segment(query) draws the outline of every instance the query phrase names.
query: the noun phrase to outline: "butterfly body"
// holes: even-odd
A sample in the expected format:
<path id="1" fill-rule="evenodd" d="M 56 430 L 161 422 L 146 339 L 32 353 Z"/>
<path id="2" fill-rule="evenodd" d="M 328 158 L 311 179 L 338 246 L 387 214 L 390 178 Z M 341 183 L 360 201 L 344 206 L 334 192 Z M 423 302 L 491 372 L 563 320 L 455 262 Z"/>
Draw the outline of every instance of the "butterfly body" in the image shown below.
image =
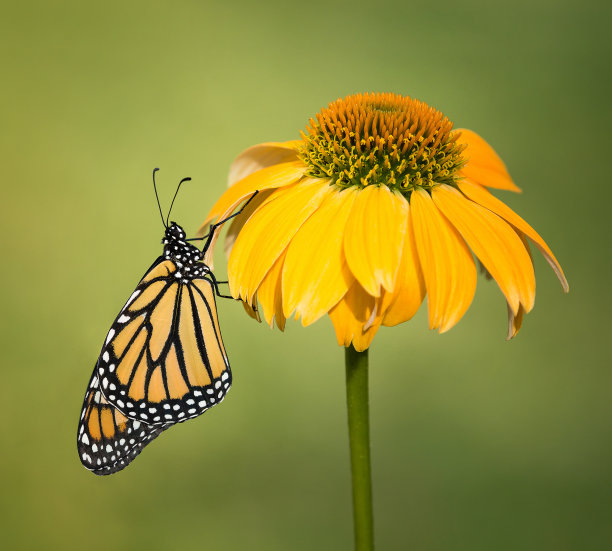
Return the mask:
<path id="1" fill-rule="evenodd" d="M 177 268 L 175 275 L 176 279 L 181 279 L 185 283 L 196 277 L 202 277 L 211 272 L 209 267 L 202 263 L 203 257 L 203 252 L 198 248 L 192 245 L 186 241 L 186 235 L 182 227 L 174 222 L 171 223 L 166 230 L 162 243 L 164 245 L 163 258 L 172 261 Z"/>

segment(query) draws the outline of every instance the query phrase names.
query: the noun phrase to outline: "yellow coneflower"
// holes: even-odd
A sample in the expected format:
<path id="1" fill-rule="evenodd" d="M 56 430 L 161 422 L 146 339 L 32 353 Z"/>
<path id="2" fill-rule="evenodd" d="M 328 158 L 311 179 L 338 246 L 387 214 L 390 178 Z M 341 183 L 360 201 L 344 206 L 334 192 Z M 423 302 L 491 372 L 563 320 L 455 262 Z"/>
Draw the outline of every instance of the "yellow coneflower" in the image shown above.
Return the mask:
<path id="1" fill-rule="evenodd" d="M 394 94 L 360 94 L 336 100 L 312 119 L 300 140 L 259 144 L 241 153 L 231 167 L 229 187 L 212 209 L 204 225 L 230 216 L 246 198 L 253 197 L 230 227 L 225 248 L 229 255 L 228 273 L 231 295 L 242 299 L 253 317 L 260 316 L 255 304 L 260 303 L 266 321 L 283 329 L 287 318 L 294 314 L 306 326 L 328 313 L 334 325 L 338 343 L 345 346 L 347 397 L 356 550 L 371 551 L 374 543 L 371 489 L 368 407 L 368 346 L 381 325 L 392 326 L 411 319 L 427 294 L 430 327 L 444 333 L 460 320 L 472 301 L 476 285 L 475 256 L 499 286 L 508 304 L 510 338 L 519 330 L 524 312 L 531 310 L 535 296 L 535 279 L 528 238 L 541 250 L 567 291 L 567 282 L 553 253 L 535 230 L 486 188 L 518 191 L 499 156 L 481 137 L 469 130 L 452 130 L 452 123 L 440 112 L 417 100 Z"/>
<path id="2" fill-rule="evenodd" d="M 549 262 L 567 292 L 568 286 L 559 263 L 539 233 L 486 188 L 519 192 L 502 161 L 487 141 L 468 129 L 453 130 L 453 125 L 442 113 L 415 99 L 390 93 L 352 95 L 331 103 L 313 118 L 299 141 L 271 142 L 253 146 L 239 155 L 231 167 L 228 189 L 209 212 L 205 224 L 227 217 L 257 189 L 260 193 L 232 223 L 227 240 L 230 293 L 253 307 L 259 302 L 266 321 L 283 329 L 287 318 L 294 314 L 306 326 L 328 313 L 335 327 L 338 344 L 365 351 L 381 325 L 392 326 L 411 319 L 427 294 L 430 328 L 445 332 L 459 321 L 473 300 L 477 274 L 474 255 L 499 286 L 507 302 L 509 317 L 509 339 L 520 329 L 523 313 L 531 311 L 535 296 L 535 278 L 527 238 L 533 242 Z"/>

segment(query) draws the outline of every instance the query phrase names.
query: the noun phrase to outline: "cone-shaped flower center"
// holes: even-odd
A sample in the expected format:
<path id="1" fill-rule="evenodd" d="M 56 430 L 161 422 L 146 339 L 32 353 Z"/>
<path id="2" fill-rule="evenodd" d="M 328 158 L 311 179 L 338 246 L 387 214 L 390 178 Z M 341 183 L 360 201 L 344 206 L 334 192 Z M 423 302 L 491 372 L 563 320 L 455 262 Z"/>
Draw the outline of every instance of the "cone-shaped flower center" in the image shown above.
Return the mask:
<path id="1" fill-rule="evenodd" d="M 332 183 L 342 187 L 384 184 L 408 197 L 416 187 L 431 188 L 435 183 L 454 185 L 458 169 L 465 163 L 461 153 L 465 146 L 456 143 L 460 133 L 452 131 L 452 123 L 442 113 L 415 99 L 391 93 L 353 95 L 333 102 L 316 115 L 316 120 L 311 118 L 306 133 L 302 133 L 304 145 L 300 153 L 302 159 L 309 167 L 308 173 L 314 177 L 331 178 Z"/>

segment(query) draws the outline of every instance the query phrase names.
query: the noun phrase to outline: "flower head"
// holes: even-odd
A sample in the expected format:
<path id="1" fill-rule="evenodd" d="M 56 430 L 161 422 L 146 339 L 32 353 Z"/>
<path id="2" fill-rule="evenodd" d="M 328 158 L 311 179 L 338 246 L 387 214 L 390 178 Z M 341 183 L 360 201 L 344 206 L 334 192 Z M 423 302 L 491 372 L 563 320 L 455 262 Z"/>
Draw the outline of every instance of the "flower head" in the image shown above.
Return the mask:
<path id="1" fill-rule="evenodd" d="M 260 192 L 230 226 L 226 243 L 230 292 L 250 306 L 252 316 L 259 301 L 266 321 L 283 329 L 287 318 L 293 314 L 306 326 L 328 313 L 333 323 L 339 344 L 366 350 L 381 325 L 393 326 L 413 317 L 427 294 L 430 328 L 445 332 L 461 319 L 474 297 L 477 273 L 474 255 L 499 286 L 507 302 L 509 315 L 509 339 L 517 333 L 524 313 L 532 309 L 535 296 L 535 278 L 527 237 L 542 252 L 559 278 L 565 291 L 569 288 L 560 265 L 545 242 L 534 229 L 486 188 L 518 191 L 499 156 L 481 137 L 469 130 L 453 130 L 452 124 L 442 113 L 415 99 L 394 94 L 357 94 L 331 103 L 311 120 L 300 140 L 264 143 L 247 149 L 234 160 L 229 177 L 229 188 L 211 209 L 205 224 L 227 217 L 256 190 Z"/>

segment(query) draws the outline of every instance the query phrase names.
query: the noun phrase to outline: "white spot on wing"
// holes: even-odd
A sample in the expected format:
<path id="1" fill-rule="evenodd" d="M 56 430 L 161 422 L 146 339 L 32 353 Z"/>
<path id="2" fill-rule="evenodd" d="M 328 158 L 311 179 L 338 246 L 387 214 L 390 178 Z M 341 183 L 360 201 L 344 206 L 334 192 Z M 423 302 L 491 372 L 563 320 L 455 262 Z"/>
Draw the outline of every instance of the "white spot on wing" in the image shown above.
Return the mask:
<path id="1" fill-rule="evenodd" d="M 135 290 L 129 299 L 124 307 L 124 309 L 127 308 L 132 301 L 140 294 L 140 290 Z"/>

